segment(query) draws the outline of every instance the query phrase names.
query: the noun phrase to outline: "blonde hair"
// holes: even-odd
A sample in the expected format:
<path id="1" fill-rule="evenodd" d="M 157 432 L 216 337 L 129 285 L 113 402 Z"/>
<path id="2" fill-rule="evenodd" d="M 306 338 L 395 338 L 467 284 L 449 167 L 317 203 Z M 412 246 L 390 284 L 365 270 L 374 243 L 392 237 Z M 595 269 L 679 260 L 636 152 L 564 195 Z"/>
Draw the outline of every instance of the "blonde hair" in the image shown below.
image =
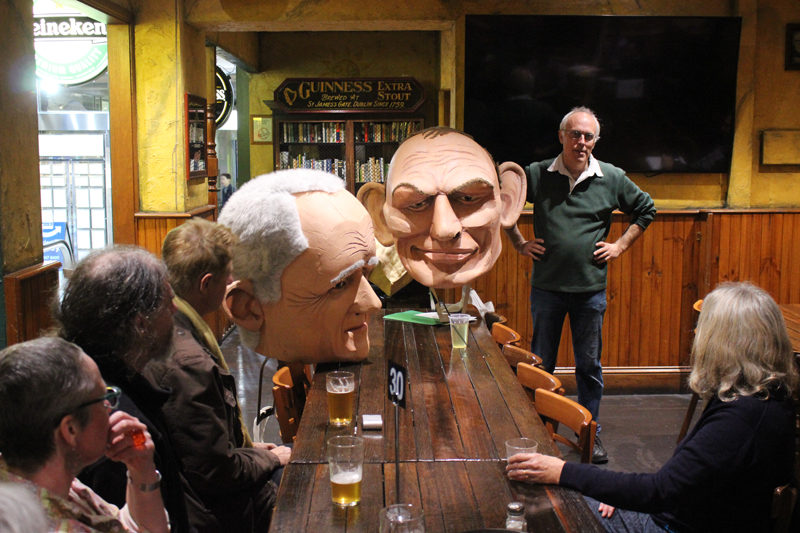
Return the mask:
<path id="1" fill-rule="evenodd" d="M 238 239 L 228 228 L 220 224 L 202 219 L 192 219 L 175 228 L 167 234 L 162 246 L 162 258 L 167 268 L 170 283 L 175 293 L 182 298 L 188 295 L 204 275 L 209 273 L 216 277 L 224 273 L 231 262 L 231 249 Z"/>
<path id="2" fill-rule="evenodd" d="M 767 292 L 749 283 L 722 283 L 704 299 L 692 350 L 693 367 L 689 380 L 690 388 L 705 399 L 715 395 L 722 401 L 733 401 L 739 396 L 768 396 L 768 387 L 785 385 L 792 391 L 799 382 L 791 344 L 782 314 L 778 306 Z"/>

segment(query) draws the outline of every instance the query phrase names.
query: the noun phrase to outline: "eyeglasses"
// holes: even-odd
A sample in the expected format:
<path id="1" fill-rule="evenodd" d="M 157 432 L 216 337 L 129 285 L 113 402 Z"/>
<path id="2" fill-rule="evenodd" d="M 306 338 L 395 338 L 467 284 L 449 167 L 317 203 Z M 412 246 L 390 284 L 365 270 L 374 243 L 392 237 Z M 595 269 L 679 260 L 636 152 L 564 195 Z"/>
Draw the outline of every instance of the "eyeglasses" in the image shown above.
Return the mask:
<path id="1" fill-rule="evenodd" d="M 106 389 L 106 394 L 99 398 L 85 402 L 76 407 L 73 412 L 81 408 L 91 405 L 95 403 L 104 402 L 106 407 L 112 409 L 117 409 L 119 402 L 119 398 L 122 392 L 118 387 L 112 386 L 108 386 Z"/>
<path id="2" fill-rule="evenodd" d="M 586 143 L 591 143 L 601 138 L 592 133 L 577 131 L 579 130 L 560 130 L 565 132 L 571 138 L 576 141 L 581 139 L 583 137 Z"/>

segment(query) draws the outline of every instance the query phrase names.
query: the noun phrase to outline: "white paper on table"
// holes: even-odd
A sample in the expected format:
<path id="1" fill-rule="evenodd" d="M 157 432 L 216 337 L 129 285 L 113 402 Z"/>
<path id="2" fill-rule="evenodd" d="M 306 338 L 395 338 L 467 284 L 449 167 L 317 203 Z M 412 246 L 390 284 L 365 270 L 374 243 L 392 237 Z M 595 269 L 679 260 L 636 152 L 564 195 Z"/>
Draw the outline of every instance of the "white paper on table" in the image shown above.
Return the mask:
<path id="1" fill-rule="evenodd" d="M 428 318 L 437 319 L 438 321 L 439 317 L 436 312 L 425 312 L 423 313 L 419 313 L 417 316 Z M 473 322 L 478 321 L 476 317 L 471 316 L 470 318 L 470 322 Z"/>

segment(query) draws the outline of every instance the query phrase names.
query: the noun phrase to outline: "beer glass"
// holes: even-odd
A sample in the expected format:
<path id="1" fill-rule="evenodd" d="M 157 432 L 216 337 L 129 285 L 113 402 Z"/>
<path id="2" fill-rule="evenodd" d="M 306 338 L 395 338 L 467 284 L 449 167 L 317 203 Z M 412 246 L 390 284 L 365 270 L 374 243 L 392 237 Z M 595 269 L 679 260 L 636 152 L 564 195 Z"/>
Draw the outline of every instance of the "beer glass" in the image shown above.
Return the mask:
<path id="1" fill-rule="evenodd" d="M 425 533 L 424 520 L 424 514 L 421 508 L 415 507 L 411 504 L 395 504 L 387 507 L 381 510 L 380 517 L 380 533 Z"/>
<path id="2" fill-rule="evenodd" d="M 353 401 L 355 385 L 354 376 L 352 372 L 336 371 L 338 372 L 329 372 L 326 377 L 327 398 L 329 414 L 329 424 L 336 426 L 344 426 L 350 424 L 353 419 Z"/>
<path id="3" fill-rule="evenodd" d="M 536 440 L 528 438 L 514 438 L 506 441 L 506 460 L 513 456 L 522 453 L 536 453 L 538 448 L 538 443 Z"/>
<path id="4" fill-rule="evenodd" d="M 471 316 L 468 314 L 451 314 L 449 318 L 452 343 L 452 347 L 458 349 L 465 349 L 467 346 L 467 340 L 469 328 L 469 323 Z"/>
<path id="5" fill-rule="evenodd" d="M 361 437 L 337 436 L 328 440 L 327 452 L 331 485 L 332 500 L 334 504 L 345 507 L 357 505 L 361 499 L 362 469 L 364 453 L 364 442 Z"/>

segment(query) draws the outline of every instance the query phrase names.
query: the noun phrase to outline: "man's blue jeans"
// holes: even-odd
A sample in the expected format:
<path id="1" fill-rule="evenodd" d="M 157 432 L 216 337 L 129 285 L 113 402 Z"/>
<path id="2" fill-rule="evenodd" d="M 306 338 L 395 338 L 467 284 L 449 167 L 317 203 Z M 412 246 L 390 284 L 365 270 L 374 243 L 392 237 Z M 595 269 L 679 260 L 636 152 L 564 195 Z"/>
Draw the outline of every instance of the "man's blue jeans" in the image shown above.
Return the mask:
<path id="1" fill-rule="evenodd" d="M 602 369 L 600 359 L 602 351 L 602 329 L 604 314 L 607 306 L 605 291 L 574 293 L 547 291 L 532 287 L 530 300 L 533 325 L 533 335 L 531 345 L 531 351 L 542 359 L 545 370 L 554 373 L 560 340 L 565 317 L 569 314 L 575 359 L 578 402 L 589 410 L 594 420 L 598 419 L 600 401 L 602 397 L 603 387 Z"/>

